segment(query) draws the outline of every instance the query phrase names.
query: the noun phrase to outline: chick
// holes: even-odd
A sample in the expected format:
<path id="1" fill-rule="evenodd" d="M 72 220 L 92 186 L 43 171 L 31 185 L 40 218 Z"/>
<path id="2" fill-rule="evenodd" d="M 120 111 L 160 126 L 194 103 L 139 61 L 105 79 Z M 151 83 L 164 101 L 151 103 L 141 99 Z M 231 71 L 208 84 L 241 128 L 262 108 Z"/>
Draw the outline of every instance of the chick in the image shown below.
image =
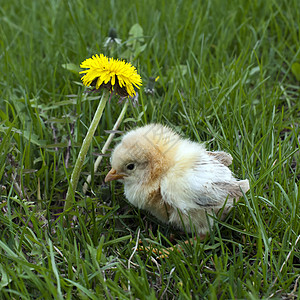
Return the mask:
<path id="1" fill-rule="evenodd" d="M 146 126 L 133 130 L 124 135 L 121 142 L 116 146 L 112 154 L 111 161 L 112 168 L 105 178 L 105 182 L 116 180 L 123 180 L 125 195 L 129 202 L 141 209 L 147 210 L 164 223 L 168 223 L 181 229 L 185 228 L 189 232 L 194 228 L 199 235 L 205 235 L 214 221 L 205 214 L 217 213 L 225 205 L 221 219 L 225 216 L 232 206 L 234 200 L 242 196 L 242 190 L 245 194 L 249 189 L 249 180 L 237 180 L 227 166 L 233 161 L 231 155 L 224 152 L 208 152 L 203 145 L 183 138 L 167 127 L 157 124 L 151 124 Z"/>

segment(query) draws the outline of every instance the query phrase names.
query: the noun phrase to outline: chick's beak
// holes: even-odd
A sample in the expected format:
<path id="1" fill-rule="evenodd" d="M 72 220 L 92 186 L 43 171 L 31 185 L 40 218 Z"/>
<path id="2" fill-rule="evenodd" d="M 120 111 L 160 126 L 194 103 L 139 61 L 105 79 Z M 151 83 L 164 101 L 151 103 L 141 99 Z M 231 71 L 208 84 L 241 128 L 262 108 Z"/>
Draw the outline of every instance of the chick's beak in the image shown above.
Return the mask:
<path id="1" fill-rule="evenodd" d="M 114 180 L 123 179 L 125 176 L 125 174 L 118 174 L 116 170 L 112 168 L 106 176 L 105 178 L 105 182 L 113 181 Z"/>

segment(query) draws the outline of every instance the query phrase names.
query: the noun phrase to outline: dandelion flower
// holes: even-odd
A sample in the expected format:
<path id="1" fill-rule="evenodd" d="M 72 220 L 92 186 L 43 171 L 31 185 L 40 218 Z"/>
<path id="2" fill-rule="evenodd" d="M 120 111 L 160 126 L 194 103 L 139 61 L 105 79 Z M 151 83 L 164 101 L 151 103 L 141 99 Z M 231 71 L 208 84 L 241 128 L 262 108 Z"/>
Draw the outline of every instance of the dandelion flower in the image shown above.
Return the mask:
<path id="1" fill-rule="evenodd" d="M 85 86 L 95 86 L 96 90 L 103 88 L 105 88 L 111 91 L 113 90 L 122 97 L 132 96 L 136 95 L 135 88 L 139 89 L 142 84 L 142 81 L 140 76 L 137 72 L 135 67 L 130 64 L 132 63 L 127 63 L 118 59 L 108 58 L 102 54 L 98 55 L 97 54 L 87 59 L 81 63 L 80 67 L 87 69 L 80 72 L 80 74 L 86 74 L 81 78 Z"/>

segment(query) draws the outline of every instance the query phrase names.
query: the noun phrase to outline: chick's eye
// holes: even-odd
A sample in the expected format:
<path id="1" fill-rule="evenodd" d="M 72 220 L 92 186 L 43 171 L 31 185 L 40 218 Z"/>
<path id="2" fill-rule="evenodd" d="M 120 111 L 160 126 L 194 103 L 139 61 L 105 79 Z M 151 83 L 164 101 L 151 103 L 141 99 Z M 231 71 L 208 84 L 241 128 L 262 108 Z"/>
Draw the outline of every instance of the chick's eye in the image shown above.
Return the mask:
<path id="1" fill-rule="evenodd" d="M 135 167 L 136 166 L 132 163 L 129 164 L 125 167 L 129 170 L 133 170 Z"/>

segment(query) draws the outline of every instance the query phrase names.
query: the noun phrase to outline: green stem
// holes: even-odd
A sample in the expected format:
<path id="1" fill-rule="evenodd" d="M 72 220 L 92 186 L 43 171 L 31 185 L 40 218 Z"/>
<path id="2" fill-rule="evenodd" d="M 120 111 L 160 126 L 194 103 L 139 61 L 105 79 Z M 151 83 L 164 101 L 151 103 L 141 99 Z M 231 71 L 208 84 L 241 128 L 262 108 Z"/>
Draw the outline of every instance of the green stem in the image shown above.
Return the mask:
<path id="1" fill-rule="evenodd" d="M 98 106 L 85 138 L 83 142 L 78 156 L 72 173 L 70 182 L 65 201 L 64 210 L 65 212 L 72 207 L 74 193 L 76 190 L 79 178 L 81 171 L 87 152 L 89 148 L 96 129 L 98 125 L 102 115 L 109 96 L 109 92 L 105 90 L 104 91 Z"/>
<path id="2" fill-rule="evenodd" d="M 112 131 L 114 132 L 110 133 L 110 134 L 107 140 L 102 149 L 102 154 L 105 154 L 115 135 L 115 132 L 119 127 L 122 121 L 127 110 L 129 104 L 129 100 L 127 100 L 124 105 L 122 110 L 117 120 L 114 125 Z M 83 193 L 86 194 L 88 187 L 88 186 L 91 182 L 92 177 L 90 176 L 92 175 L 88 175 L 87 179 L 83 187 Z M 96 172 L 102 160 L 103 156 L 99 156 L 94 164 L 94 173 Z"/>

